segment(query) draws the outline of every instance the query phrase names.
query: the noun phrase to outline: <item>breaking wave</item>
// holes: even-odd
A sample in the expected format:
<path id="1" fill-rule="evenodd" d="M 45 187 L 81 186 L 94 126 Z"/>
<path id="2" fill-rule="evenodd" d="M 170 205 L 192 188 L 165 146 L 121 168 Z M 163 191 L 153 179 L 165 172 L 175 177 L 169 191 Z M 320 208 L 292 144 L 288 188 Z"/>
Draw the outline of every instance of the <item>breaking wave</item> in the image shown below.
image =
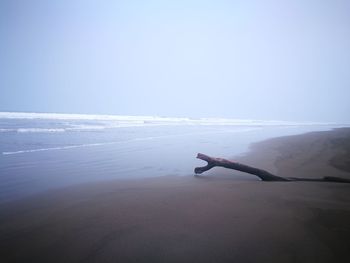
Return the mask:
<path id="1" fill-rule="evenodd" d="M 177 117 L 146 116 L 109 115 L 70 114 L 48 113 L 32 113 L 10 112 L 0 112 L 0 119 L 48 120 L 54 120 L 64 123 L 62 122 L 74 123 L 75 121 L 96 122 L 100 125 L 88 125 L 90 124 L 78 125 L 74 124 L 66 129 L 67 130 L 99 129 L 124 127 L 158 125 L 235 125 L 239 126 L 244 125 L 255 126 L 259 125 L 261 126 L 278 125 L 282 126 L 311 125 L 334 125 L 335 123 L 304 122 L 297 122 L 274 120 L 235 119 L 225 118 L 199 118 Z M 7 129 L 0 129 L 0 132 L 5 130 Z"/>

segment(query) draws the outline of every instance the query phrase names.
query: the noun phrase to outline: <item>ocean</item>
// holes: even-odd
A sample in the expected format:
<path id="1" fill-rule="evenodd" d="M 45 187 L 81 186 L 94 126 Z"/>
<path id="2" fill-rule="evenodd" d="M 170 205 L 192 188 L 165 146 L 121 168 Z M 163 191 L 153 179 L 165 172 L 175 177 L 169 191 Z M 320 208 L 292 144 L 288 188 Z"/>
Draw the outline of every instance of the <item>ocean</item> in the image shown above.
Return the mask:
<path id="1" fill-rule="evenodd" d="M 344 125 L 329 123 L 304 123 L 277 121 L 247 120 L 214 118 L 177 118 L 150 116 L 124 116 L 35 113 L 24 113 L 0 112 L 0 203 L 7 202 L 42 192 L 78 184 L 119 179 L 130 179 L 174 175 L 180 176 L 193 175 L 194 166 L 205 164 L 195 158 L 198 151 L 213 156 L 228 158 L 244 154 L 248 151 L 250 143 L 278 136 L 294 135 L 311 131 L 327 130 Z"/>

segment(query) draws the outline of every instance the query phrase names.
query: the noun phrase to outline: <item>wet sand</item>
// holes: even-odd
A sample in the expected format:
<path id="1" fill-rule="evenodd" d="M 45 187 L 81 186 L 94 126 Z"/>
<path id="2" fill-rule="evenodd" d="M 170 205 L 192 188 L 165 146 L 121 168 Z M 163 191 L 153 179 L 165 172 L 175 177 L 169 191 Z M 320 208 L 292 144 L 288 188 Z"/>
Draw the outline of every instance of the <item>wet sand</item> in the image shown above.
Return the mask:
<path id="1" fill-rule="evenodd" d="M 81 185 L 34 196 L 0 206 L 0 262 L 7 262 L 350 262 L 350 184 L 317 182 L 261 182 L 254 176 L 221 169 L 215 169 L 201 177 L 185 176 L 172 176 L 133 180 L 122 180 Z M 343 128 L 327 132 L 315 132 L 302 135 L 277 138 L 255 144 L 249 154 L 235 159 L 247 164 L 262 168 L 281 176 L 316 178 L 324 176 L 350 177 L 350 129 Z"/>

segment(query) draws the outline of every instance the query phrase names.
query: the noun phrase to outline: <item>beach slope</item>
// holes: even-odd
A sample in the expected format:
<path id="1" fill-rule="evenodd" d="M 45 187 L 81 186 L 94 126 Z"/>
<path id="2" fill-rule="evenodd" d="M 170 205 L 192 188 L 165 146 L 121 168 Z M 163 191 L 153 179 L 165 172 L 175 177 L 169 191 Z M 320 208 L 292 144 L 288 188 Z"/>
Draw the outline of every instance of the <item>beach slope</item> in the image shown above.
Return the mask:
<path id="1" fill-rule="evenodd" d="M 350 262 L 350 184 L 318 182 L 263 182 L 250 175 L 228 170 L 215 169 L 209 173 L 199 177 L 189 176 L 171 176 L 133 180 L 122 180 L 81 185 L 58 190 L 2 205 L 0 217 L 0 262 L 7 262 Z M 302 135 L 277 138 L 255 144 L 251 152 L 236 160 L 268 170 L 280 176 L 315 178 L 326 176 L 350 177 L 350 128 L 323 132 L 315 132 Z"/>

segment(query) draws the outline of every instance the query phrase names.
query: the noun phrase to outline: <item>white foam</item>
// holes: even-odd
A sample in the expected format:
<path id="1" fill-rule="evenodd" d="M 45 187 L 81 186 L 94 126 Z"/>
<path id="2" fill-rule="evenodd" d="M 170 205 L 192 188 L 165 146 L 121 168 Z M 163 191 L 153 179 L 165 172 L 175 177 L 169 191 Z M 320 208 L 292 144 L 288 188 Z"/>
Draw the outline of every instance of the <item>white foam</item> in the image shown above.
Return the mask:
<path id="1" fill-rule="evenodd" d="M 61 120 L 76 120 L 99 121 L 104 121 L 103 126 L 109 128 L 137 126 L 164 125 L 230 125 L 263 126 L 271 126 L 275 125 L 284 126 L 309 125 L 335 125 L 335 123 L 302 122 L 296 122 L 273 120 L 264 120 L 242 119 L 214 118 L 197 118 L 197 119 L 182 117 L 168 117 L 150 116 L 104 115 L 74 114 L 44 113 L 34 113 L 12 112 L 0 112 L 0 119 L 38 119 Z M 92 128 L 96 130 L 96 127 Z"/>
<path id="2" fill-rule="evenodd" d="M 70 131 L 78 131 L 95 130 L 103 130 L 107 128 L 107 126 L 97 125 L 81 125 L 71 124 L 69 128 L 65 128 L 65 130 Z"/>
<path id="3" fill-rule="evenodd" d="M 0 128 L 0 132 L 11 132 L 16 130 L 14 129 L 10 129 Z"/>
<path id="4" fill-rule="evenodd" d="M 51 129 L 45 128 L 18 128 L 16 131 L 19 133 L 52 133 L 61 132 L 65 132 L 65 129 L 61 128 L 54 129 L 50 128 Z"/>
<path id="5" fill-rule="evenodd" d="M 3 152 L 3 155 L 12 155 L 16 154 L 29 153 L 47 151 L 60 150 L 78 148 L 85 147 L 98 146 L 108 144 L 112 144 L 110 143 L 96 143 L 92 144 L 74 145 L 58 147 L 44 148 L 34 149 L 24 150 L 9 152 Z"/>

